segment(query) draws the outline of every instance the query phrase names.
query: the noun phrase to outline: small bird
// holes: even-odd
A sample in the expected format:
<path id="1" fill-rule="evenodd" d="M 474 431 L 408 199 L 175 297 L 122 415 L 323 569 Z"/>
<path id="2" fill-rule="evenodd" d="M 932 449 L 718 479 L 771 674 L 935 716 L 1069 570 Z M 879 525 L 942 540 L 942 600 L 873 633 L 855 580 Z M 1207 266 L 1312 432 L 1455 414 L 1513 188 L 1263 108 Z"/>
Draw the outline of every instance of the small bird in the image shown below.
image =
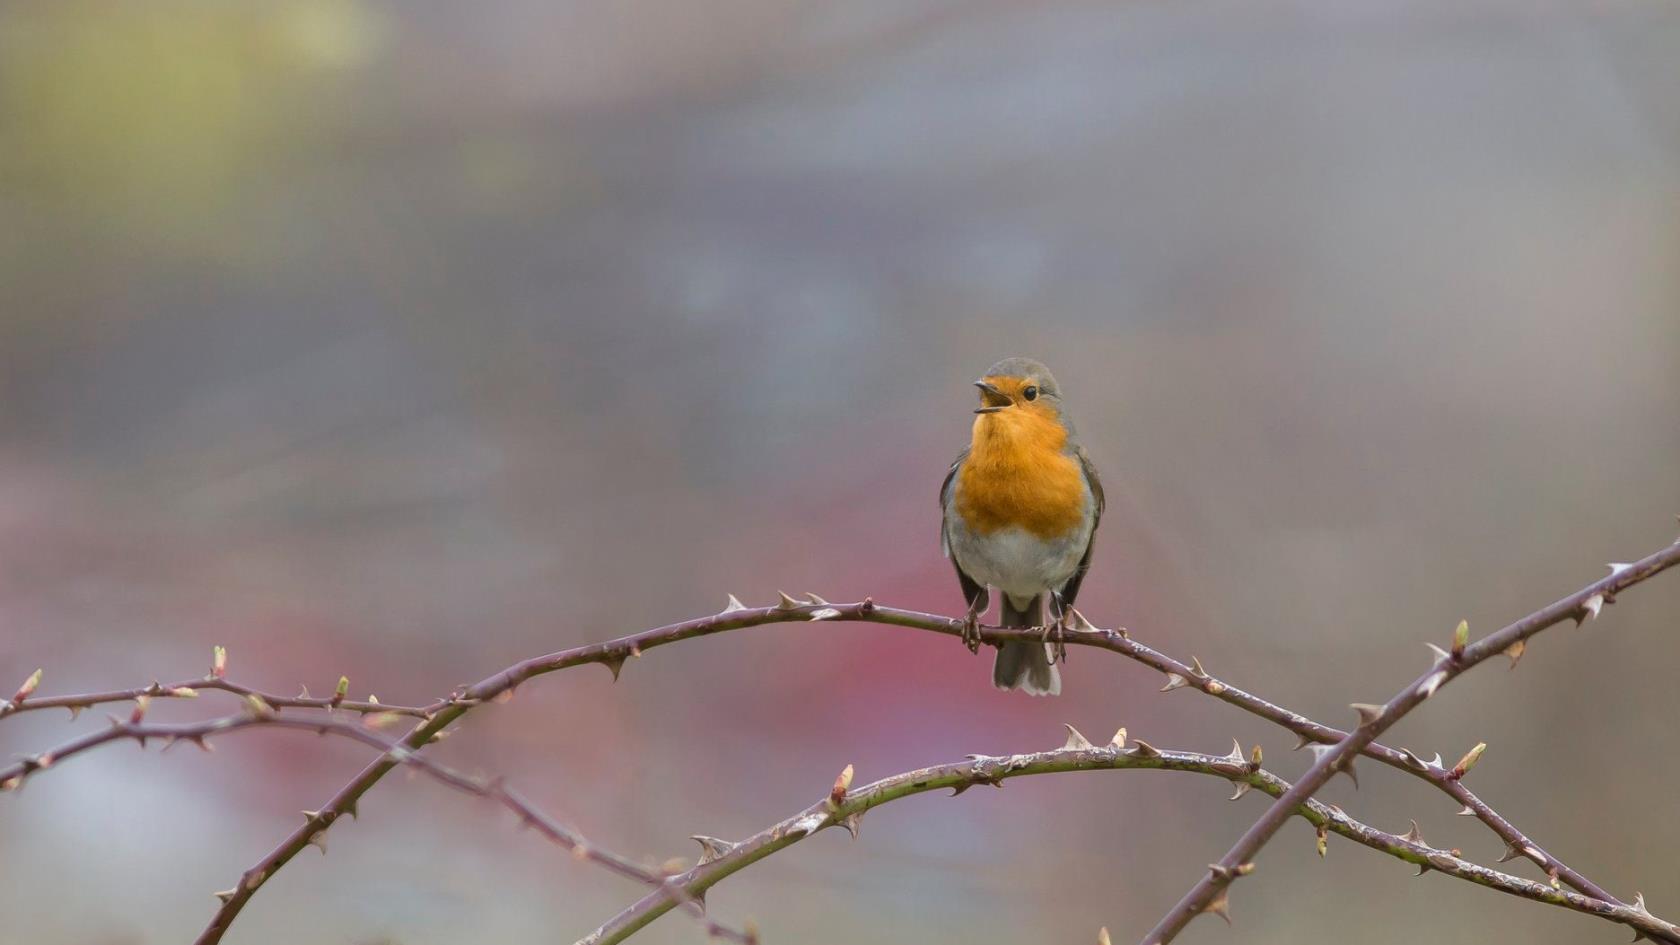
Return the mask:
<path id="1" fill-rule="evenodd" d="M 1066 657 L 1060 637 L 1091 559 L 1094 533 L 1105 506 L 1102 485 L 1066 414 L 1059 387 L 1049 370 L 1039 361 L 1017 357 L 996 362 L 978 382 L 980 397 L 969 446 L 953 461 L 941 488 L 943 550 L 953 562 L 968 609 L 963 624 L 963 640 L 972 653 L 979 651 L 979 619 L 989 606 L 988 586 L 1001 592 L 1002 627 L 1043 629 L 1043 642 L 1011 641 L 1001 647 L 994 663 L 993 684 L 1003 690 L 1021 689 L 1032 695 L 1057 695 L 1061 682 L 1055 663 Z M 1044 598 L 1049 597 L 1052 623 L 1041 620 Z"/>

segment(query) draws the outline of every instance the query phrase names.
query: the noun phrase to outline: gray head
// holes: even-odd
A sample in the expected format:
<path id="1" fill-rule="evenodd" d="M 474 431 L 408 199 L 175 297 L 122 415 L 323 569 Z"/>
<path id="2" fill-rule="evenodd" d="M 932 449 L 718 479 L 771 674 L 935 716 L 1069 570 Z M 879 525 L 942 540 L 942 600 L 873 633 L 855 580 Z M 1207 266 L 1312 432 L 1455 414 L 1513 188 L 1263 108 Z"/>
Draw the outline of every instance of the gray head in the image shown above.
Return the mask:
<path id="1" fill-rule="evenodd" d="M 1033 412 L 1043 412 L 1058 416 L 1062 412 L 1059 386 L 1047 367 L 1032 358 L 1012 357 L 1001 360 L 988 368 L 983 377 L 975 382 L 981 393 L 981 406 L 976 413 L 994 413 L 1012 407 L 1021 407 Z"/>
<path id="2" fill-rule="evenodd" d="M 987 369 L 982 379 L 989 380 L 996 378 L 1017 380 L 1037 387 L 1040 393 L 1056 397 L 1060 396 L 1059 388 L 1053 375 L 1043 363 L 1031 358 L 1021 357 L 1010 357 L 999 361 Z"/>

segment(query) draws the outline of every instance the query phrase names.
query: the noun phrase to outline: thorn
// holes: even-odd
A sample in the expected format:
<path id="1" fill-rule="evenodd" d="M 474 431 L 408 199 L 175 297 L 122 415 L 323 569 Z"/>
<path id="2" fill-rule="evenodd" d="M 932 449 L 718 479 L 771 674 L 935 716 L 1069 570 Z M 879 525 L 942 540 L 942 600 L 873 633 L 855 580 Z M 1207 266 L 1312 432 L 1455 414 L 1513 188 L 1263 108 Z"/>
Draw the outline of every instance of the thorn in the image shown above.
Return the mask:
<path id="1" fill-rule="evenodd" d="M 1197 657 L 1192 654 L 1192 676 L 1199 680 L 1208 679 L 1209 675 L 1205 670 Z"/>
<path id="2" fill-rule="evenodd" d="M 224 905 L 228 904 L 237 894 L 238 889 L 227 889 L 229 890 L 218 891 L 212 894 Z"/>
<path id="3" fill-rule="evenodd" d="M 726 606 L 721 613 L 726 614 L 741 611 L 748 609 L 735 595 L 729 593 Z"/>
<path id="4" fill-rule="evenodd" d="M 1111 939 L 1107 927 L 1100 927 L 1097 939 L 1097 945 L 1112 945 Z"/>
<path id="5" fill-rule="evenodd" d="M 1415 819 L 1410 821 L 1410 828 L 1408 832 L 1402 835 L 1403 839 L 1420 846 L 1429 847 L 1429 845 L 1422 835 L 1419 827 Z"/>
<path id="6" fill-rule="evenodd" d="M 1456 814 L 1459 816 L 1476 816 L 1476 812 L 1468 805 L 1466 803 Z"/>
<path id="7" fill-rule="evenodd" d="M 1502 855 L 1498 858 L 1497 862 L 1502 863 L 1515 859 L 1522 855 L 1522 849 L 1515 844 L 1507 843 L 1506 848 Z"/>
<path id="8" fill-rule="evenodd" d="M 1326 857 L 1327 849 L 1328 825 L 1322 824 L 1317 826 L 1316 831 L 1316 850 L 1321 859 Z"/>
<path id="9" fill-rule="evenodd" d="M 778 590 L 779 600 L 775 607 L 778 610 L 795 610 L 807 605 L 792 598 L 784 592 Z"/>
<path id="10" fill-rule="evenodd" d="M 1064 727 L 1067 729 L 1068 735 L 1065 743 L 1060 750 L 1065 751 L 1080 751 L 1089 750 L 1094 747 L 1090 741 L 1072 725 L 1064 723 Z"/>
<path id="11" fill-rule="evenodd" d="M 1233 871 L 1239 877 L 1248 875 L 1254 872 L 1256 867 L 1253 861 L 1242 863 L 1235 867 Z"/>
<path id="12" fill-rule="evenodd" d="M 299 811 L 305 818 L 306 822 L 310 822 L 313 821 L 319 817 L 321 812 L 317 810 L 308 810 L 307 809 Z"/>
<path id="13" fill-rule="evenodd" d="M 321 852 L 323 856 L 327 853 L 326 838 L 326 831 L 323 829 L 312 834 L 306 842 L 309 845 L 317 847 Z"/>
<path id="14" fill-rule="evenodd" d="M 853 781 L 854 769 L 851 764 L 847 764 L 834 781 L 829 798 L 830 805 L 837 808 L 844 803 L 847 793 Z"/>
<path id="15" fill-rule="evenodd" d="M 1158 691 L 1163 692 L 1168 692 L 1188 685 L 1188 680 L 1183 676 L 1176 673 L 1167 673 L 1167 683 Z"/>
<path id="16" fill-rule="evenodd" d="M 1440 670 L 1430 675 L 1420 685 L 1418 690 L 1422 698 L 1426 699 L 1431 697 L 1443 682 L 1447 680 L 1449 673 L 1445 670 Z"/>
<path id="17" fill-rule="evenodd" d="M 1504 650 L 1504 654 L 1510 659 L 1510 664 L 1509 669 L 1514 669 L 1526 650 L 1526 641 L 1519 639 Z"/>
<path id="18" fill-rule="evenodd" d="M 1359 715 L 1359 722 L 1361 726 L 1369 725 L 1378 719 L 1382 714 L 1384 707 L 1380 705 L 1364 703 L 1354 703 L 1349 706 Z"/>
<path id="19" fill-rule="evenodd" d="M 296 698 L 302 700 L 306 700 L 310 698 L 310 695 L 306 684 L 300 682 L 300 690 L 299 694 Z"/>
<path id="20" fill-rule="evenodd" d="M 1430 764 L 1409 749 L 1402 749 L 1399 751 L 1408 765 L 1419 770 L 1428 770 Z"/>
<path id="21" fill-rule="evenodd" d="M 1220 757 L 1220 762 L 1246 771 L 1248 766 L 1248 760 L 1240 746 L 1240 742 L 1234 738 L 1232 751 L 1226 755 Z"/>
<path id="22" fill-rule="evenodd" d="M 1161 752 L 1145 741 L 1139 739 L 1134 741 L 1134 747 L 1131 753 L 1136 757 L 1150 759 L 1161 757 Z"/>
<path id="23" fill-rule="evenodd" d="M 359 819 L 359 800 L 353 800 L 341 805 L 341 812 L 347 815 L 354 820 Z"/>
<path id="24" fill-rule="evenodd" d="M 697 865 L 703 866 L 731 852 L 738 844 L 717 838 L 703 835 L 692 835 L 691 839 L 702 845 L 702 854 Z"/>
<path id="25" fill-rule="evenodd" d="M 1069 629 L 1078 632 L 1096 632 L 1099 628 L 1095 627 L 1078 609 L 1069 606 L 1066 613 L 1071 619 L 1069 623 Z"/>
<path id="26" fill-rule="evenodd" d="M 70 721 L 74 722 L 87 707 L 82 705 L 72 705 L 67 707 L 70 717 Z"/>
<path id="27" fill-rule="evenodd" d="M 1611 562 L 1606 564 L 1610 572 L 1610 577 L 1615 577 L 1628 570 L 1632 567 L 1632 563 L 1615 562 Z"/>
<path id="28" fill-rule="evenodd" d="M 602 661 L 611 673 L 615 684 L 618 680 L 624 663 L 624 658 L 622 656 L 614 658 L 607 658 Z M 507 691 L 511 693 L 511 689 Z"/>
<path id="29" fill-rule="evenodd" d="M 1232 922 L 1229 910 L 1228 893 L 1222 890 L 1217 897 L 1203 909 L 1203 913 L 1211 913 L 1222 917 L 1229 926 Z"/>
<path id="30" fill-rule="evenodd" d="M 1454 780 L 1458 780 L 1468 773 L 1477 762 L 1487 747 L 1486 742 L 1479 742 L 1466 753 L 1449 773 L 1448 777 Z"/>
<path id="31" fill-rule="evenodd" d="M 1292 746 L 1291 751 L 1297 751 L 1315 743 L 1304 734 L 1297 733 L 1297 742 Z"/>
<path id="32" fill-rule="evenodd" d="M 810 604 L 813 604 L 823 606 L 829 606 L 829 602 L 814 593 L 807 592 L 807 598 Z"/>
<path id="33" fill-rule="evenodd" d="M 1448 652 L 1432 642 L 1426 641 L 1424 645 L 1429 649 L 1436 658 L 1436 662 L 1444 660 L 1448 660 L 1452 657 Z"/>
<path id="34" fill-rule="evenodd" d="M 840 821 L 840 825 L 847 829 L 854 841 L 858 838 L 861 819 L 863 811 L 855 811 Z"/>
<path id="35" fill-rule="evenodd" d="M 1120 727 L 1110 741 L 1109 747 L 1116 750 L 1124 749 L 1127 735 L 1127 731 L 1124 727 Z"/>
<path id="36" fill-rule="evenodd" d="M 839 616 L 841 612 L 837 609 L 833 607 L 821 607 L 811 612 L 809 616 L 811 621 L 818 621 L 832 619 Z"/>
<path id="37" fill-rule="evenodd" d="M 1357 774 L 1354 766 L 1356 761 L 1351 756 L 1341 760 L 1339 770 L 1347 775 L 1357 789 L 1359 785 Z M 1335 745 L 1317 744 L 1308 744 L 1307 748 L 1314 756 L 1315 762 L 1334 749 Z"/>
<path id="38" fill-rule="evenodd" d="M 1216 879 L 1224 881 L 1229 881 L 1233 876 L 1233 871 L 1229 868 L 1217 863 L 1209 863 L 1208 868 L 1212 876 Z"/>
<path id="39" fill-rule="evenodd" d="M 1467 620 L 1461 619 L 1454 631 L 1452 649 L 1452 657 L 1456 660 L 1461 658 L 1468 643 L 1469 630 Z"/>
<path id="40" fill-rule="evenodd" d="M 1247 781 L 1237 781 L 1232 783 L 1234 784 L 1234 792 L 1228 800 L 1235 801 L 1239 799 L 1252 789 L 1252 785 Z"/>
<path id="41" fill-rule="evenodd" d="M 1575 615 L 1576 625 L 1578 627 L 1588 620 L 1597 618 L 1605 601 L 1603 594 L 1594 594 L 1584 601 L 1581 608 Z"/>

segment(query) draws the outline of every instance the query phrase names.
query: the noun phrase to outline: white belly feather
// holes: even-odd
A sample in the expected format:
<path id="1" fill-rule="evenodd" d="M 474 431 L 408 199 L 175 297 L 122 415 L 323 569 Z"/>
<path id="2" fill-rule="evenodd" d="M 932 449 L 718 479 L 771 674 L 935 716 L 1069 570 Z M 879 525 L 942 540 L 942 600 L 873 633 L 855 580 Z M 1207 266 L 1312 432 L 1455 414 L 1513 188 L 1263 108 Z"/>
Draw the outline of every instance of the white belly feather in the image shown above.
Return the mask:
<path id="1" fill-rule="evenodd" d="M 950 553 L 966 573 L 977 582 L 996 588 L 1006 594 L 1019 606 L 1044 591 L 1059 589 L 1074 573 L 1089 541 L 1090 526 L 1088 522 L 1063 539 L 1046 540 L 1018 527 L 1003 528 L 983 536 L 973 534 L 960 526 L 951 530 Z"/>

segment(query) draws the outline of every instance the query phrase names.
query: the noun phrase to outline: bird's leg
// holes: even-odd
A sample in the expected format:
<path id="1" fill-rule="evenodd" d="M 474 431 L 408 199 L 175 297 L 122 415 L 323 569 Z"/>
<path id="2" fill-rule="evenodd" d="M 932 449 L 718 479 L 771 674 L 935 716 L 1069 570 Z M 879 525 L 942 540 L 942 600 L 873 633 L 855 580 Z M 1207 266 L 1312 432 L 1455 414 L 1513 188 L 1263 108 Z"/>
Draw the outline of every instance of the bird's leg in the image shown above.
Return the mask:
<path id="1" fill-rule="evenodd" d="M 961 622 L 961 640 L 971 653 L 977 653 L 981 642 L 980 629 L 980 618 L 987 608 L 989 601 L 987 593 L 983 590 L 970 599 L 968 610 Z"/>
<path id="2" fill-rule="evenodd" d="M 1051 591 L 1050 605 L 1053 612 L 1053 618 L 1043 629 L 1043 640 L 1052 647 L 1051 658 L 1051 665 L 1065 662 L 1067 654 L 1064 636 L 1064 632 L 1068 627 L 1070 608 L 1065 604 L 1059 591 Z"/>

